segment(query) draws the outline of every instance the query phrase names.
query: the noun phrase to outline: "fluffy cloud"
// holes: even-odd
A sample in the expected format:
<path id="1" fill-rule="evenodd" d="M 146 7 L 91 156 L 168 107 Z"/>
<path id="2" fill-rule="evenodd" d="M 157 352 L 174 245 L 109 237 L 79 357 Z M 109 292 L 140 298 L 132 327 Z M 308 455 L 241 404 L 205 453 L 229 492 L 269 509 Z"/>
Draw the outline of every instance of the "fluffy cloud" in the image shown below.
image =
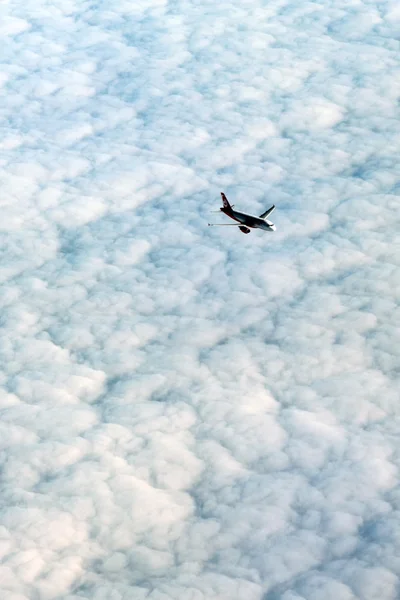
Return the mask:
<path id="1" fill-rule="evenodd" d="M 0 69 L 1 136 L 0 143 L 1 210 L 0 455 L 0 595 L 8 600 L 206 600 L 395 600 L 399 594 L 400 527 L 398 483 L 399 320 L 398 165 L 400 130 L 397 111 L 400 91 L 397 30 L 399 11 L 394 2 L 305 2 L 187 3 L 110 1 L 93 5 L 71 2 L 6 4 L 1 8 L 0 31 L 5 41 Z M 221 189 L 241 208 L 258 214 L 275 202 L 277 233 L 243 236 L 234 228 L 208 229 L 209 211 L 217 208 Z"/>

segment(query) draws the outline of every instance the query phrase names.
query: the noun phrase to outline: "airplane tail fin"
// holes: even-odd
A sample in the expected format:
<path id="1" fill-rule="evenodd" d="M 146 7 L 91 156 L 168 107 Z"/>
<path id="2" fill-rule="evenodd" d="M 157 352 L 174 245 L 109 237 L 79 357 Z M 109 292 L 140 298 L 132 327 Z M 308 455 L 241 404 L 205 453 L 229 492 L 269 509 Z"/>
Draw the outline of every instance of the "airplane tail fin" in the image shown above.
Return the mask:
<path id="1" fill-rule="evenodd" d="M 232 206 L 230 204 L 228 200 L 223 192 L 221 192 L 222 202 L 223 204 L 223 208 L 228 210 L 232 210 Z"/>

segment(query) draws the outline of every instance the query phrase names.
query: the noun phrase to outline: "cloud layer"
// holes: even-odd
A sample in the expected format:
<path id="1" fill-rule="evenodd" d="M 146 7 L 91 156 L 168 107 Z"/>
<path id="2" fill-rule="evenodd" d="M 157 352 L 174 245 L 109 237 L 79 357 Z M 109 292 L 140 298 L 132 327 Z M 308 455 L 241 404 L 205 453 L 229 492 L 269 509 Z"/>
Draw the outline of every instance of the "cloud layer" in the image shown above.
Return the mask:
<path id="1" fill-rule="evenodd" d="M 399 420 L 399 181 L 400 129 L 398 113 L 400 86 L 398 27 L 400 12 L 395 1 L 310 2 L 290 0 L 191 3 L 184 1 L 32 2 L 4 4 L 0 10 L 0 33 L 4 43 L 0 72 L 2 128 L 0 137 L 1 219 L 0 307 L 1 311 L 0 466 L 0 595 L 8 600 L 391 600 L 399 598 L 400 517 L 398 428 Z M 241 209 L 258 214 L 275 202 L 277 233 L 242 235 L 234 228 L 208 229 L 209 211 L 218 208 L 221 190 Z"/>

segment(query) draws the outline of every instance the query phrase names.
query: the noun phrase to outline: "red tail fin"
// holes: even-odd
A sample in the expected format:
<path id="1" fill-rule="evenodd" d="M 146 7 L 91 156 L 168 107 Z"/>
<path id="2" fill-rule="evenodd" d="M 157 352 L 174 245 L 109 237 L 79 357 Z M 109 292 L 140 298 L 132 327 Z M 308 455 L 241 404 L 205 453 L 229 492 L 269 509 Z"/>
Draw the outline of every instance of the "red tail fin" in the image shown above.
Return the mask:
<path id="1" fill-rule="evenodd" d="M 231 210 L 232 208 L 224 193 L 222 191 L 221 194 L 223 204 L 223 207 L 226 209 Z"/>

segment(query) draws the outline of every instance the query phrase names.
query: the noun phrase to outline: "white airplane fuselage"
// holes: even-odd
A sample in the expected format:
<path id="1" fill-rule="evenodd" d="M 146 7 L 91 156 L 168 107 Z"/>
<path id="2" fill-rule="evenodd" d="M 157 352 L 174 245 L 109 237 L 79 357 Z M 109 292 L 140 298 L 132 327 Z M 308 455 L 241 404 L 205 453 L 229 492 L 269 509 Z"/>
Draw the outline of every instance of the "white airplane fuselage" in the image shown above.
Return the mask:
<path id="1" fill-rule="evenodd" d="M 223 207 L 224 208 L 220 208 L 221 211 L 234 220 L 243 225 L 250 228 L 258 228 L 263 230 L 272 232 L 276 230 L 276 226 L 271 222 L 266 219 L 250 215 L 237 211 Z"/>

